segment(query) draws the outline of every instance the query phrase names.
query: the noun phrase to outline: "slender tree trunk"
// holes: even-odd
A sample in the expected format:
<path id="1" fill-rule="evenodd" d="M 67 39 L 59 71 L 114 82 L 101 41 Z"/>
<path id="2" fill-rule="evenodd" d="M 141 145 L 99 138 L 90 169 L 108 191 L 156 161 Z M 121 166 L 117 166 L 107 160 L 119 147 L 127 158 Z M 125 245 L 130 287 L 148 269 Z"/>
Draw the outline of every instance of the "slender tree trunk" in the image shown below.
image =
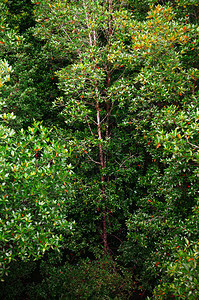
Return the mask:
<path id="1" fill-rule="evenodd" d="M 110 100 L 105 98 L 106 116 L 102 121 L 100 117 L 101 108 L 100 110 L 100 94 L 98 88 L 98 84 L 95 80 L 94 85 L 95 89 L 96 107 L 97 130 L 99 142 L 99 149 L 100 167 L 102 171 L 107 165 L 107 156 L 104 151 L 101 141 L 103 140 L 102 131 L 102 122 L 104 123 L 105 127 L 105 135 L 104 140 L 108 139 L 110 132 L 109 124 L 110 108 Z M 89 8 L 85 0 L 83 0 L 83 5 L 85 13 L 87 28 L 90 29 L 88 35 L 88 41 L 91 48 L 97 46 L 97 35 L 95 31 L 91 29 L 91 26 L 89 20 L 90 16 L 89 12 Z M 102 238 L 104 247 L 104 251 L 106 251 L 108 247 L 106 226 L 107 224 L 107 210 L 106 205 L 104 205 L 102 221 Z M 107 39 L 108 47 L 108 52 L 111 46 L 112 24 L 111 16 L 109 15 L 107 22 L 108 40 Z M 102 199 L 105 204 L 106 201 L 105 178 L 102 174 L 101 179 L 102 186 L 101 191 L 102 195 Z M 110 86 L 111 80 L 111 64 L 112 63 L 108 62 L 107 71 L 107 88 L 111 87 Z M 107 0 L 108 8 L 109 12 L 112 13 L 112 0 Z M 92 2 L 93 6 L 95 4 L 93 0 Z M 95 65 L 95 69 L 98 67 Z M 94 57 L 91 59 L 94 60 Z"/>
<path id="2" fill-rule="evenodd" d="M 102 228 L 103 226 L 102 238 L 104 247 L 104 251 L 106 251 L 108 247 L 107 239 L 106 222 L 106 209 L 105 207 L 103 213 Z M 101 142 L 102 139 L 101 126 L 100 115 L 100 111 L 99 102 L 97 99 L 96 104 L 97 119 L 98 133 L 98 137 Z M 103 150 L 101 143 L 99 145 L 99 151 L 100 159 L 101 169 L 104 169 L 106 166 L 106 157 Z M 101 176 L 102 190 L 102 198 L 104 203 L 106 199 L 105 192 L 105 187 L 104 183 L 105 179 L 104 176 Z"/>
<path id="3" fill-rule="evenodd" d="M 99 103 L 99 97 L 100 97 L 97 85 L 97 81 L 94 83 L 95 87 L 96 108 L 97 129 L 98 137 L 100 141 L 99 146 L 99 148 L 100 168 L 103 169 L 106 167 L 106 156 L 103 149 L 101 142 L 103 138 L 102 135 L 101 123 L 100 112 L 101 111 Z M 102 220 L 102 238 L 104 249 L 105 253 L 108 247 L 107 239 L 106 222 L 106 208 L 104 208 Z M 95 30 L 94 31 L 88 33 L 89 45 L 92 47 L 96 47 L 97 43 L 96 38 L 97 40 L 97 36 Z M 88 29 L 90 28 L 89 17 L 88 12 L 88 8 L 85 0 L 83 0 L 83 4 L 85 12 L 86 21 Z M 102 186 L 101 190 L 103 203 L 106 199 L 105 190 L 105 186 L 104 184 L 105 180 L 104 176 L 101 176 L 101 180 Z M 106 136 L 107 138 L 108 130 L 108 126 L 106 126 Z M 109 109 L 107 105 L 107 110 L 106 108 L 107 114 Z M 95 68 L 95 70 L 97 66 L 96 64 Z M 94 6 L 94 1 L 93 4 Z"/>

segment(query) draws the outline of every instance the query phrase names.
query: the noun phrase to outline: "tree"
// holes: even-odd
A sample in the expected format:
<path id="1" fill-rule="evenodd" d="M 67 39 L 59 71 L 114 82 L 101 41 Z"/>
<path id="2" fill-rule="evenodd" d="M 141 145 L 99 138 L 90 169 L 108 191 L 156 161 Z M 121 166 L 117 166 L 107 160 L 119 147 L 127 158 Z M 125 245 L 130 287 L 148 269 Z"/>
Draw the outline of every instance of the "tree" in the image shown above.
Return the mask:
<path id="1" fill-rule="evenodd" d="M 196 26 L 182 22 L 175 18 L 175 14 L 171 7 L 156 6 L 148 15 L 148 20 L 139 24 L 139 31 L 146 33 L 139 36 L 139 40 L 135 36 L 135 44 L 144 60 L 144 66 L 135 80 L 135 96 L 132 106 L 132 111 L 136 113 L 134 121 L 137 125 L 137 137 L 140 143 L 145 150 L 144 167 L 145 171 L 138 180 L 137 189 L 137 204 L 138 210 L 129 218 L 128 225 L 129 229 L 128 234 L 129 241 L 124 245 L 123 251 L 126 263 L 133 262 L 136 266 L 138 277 L 143 283 L 143 288 L 154 284 L 155 279 L 167 281 L 168 277 L 163 278 L 166 271 L 176 258 L 178 248 L 183 248 L 184 239 L 188 237 L 193 244 L 197 243 L 196 233 L 197 229 L 197 223 L 189 225 L 189 221 L 198 204 L 198 114 L 197 110 L 198 102 L 198 90 L 197 86 L 198 78 L 198 60 L 193 62 L 195 48 L 198 43 L 198 30 Z M 185 64 L 185 57 L 190 54 L 190 65 Z M 129 248 L 133 250 L 129 256 Z"/>
<path id="2" fill-rule="evenodd" d="M 29 127 L 27 132 L 22 129 L 18 133 L 11 128 L 10 124 L 15 118 L 14 113 L 6 113 L 5 103 L 1 102 L 1 108 L 0 143 L 1 147 L 0 172 L 0 198 L 1 210 L 0 221 L 1 251 L 1 259 L 0 263 L 1 277 L 6 271 L 11 260 L 22 259 L 22 260 L 37 259 L 43 256 L 46 250 L 50 248 L 56 248 L 62 238 L 62 234 L 70 234 L 73 229 L 73 221 L 68 219 L 67 202 L 70 198 L 72 191 L 72 181 L 73 173 L 71 164 L 68 161 L 70 157 L 71 153 L 61 141 L 56 141 L 49 137 L 50 131 L 38 122 L 34 123 L 33 127 Z M 3 83 L 9 79 L 9 72 L 12 70 L 6 62 L 1 61 L 1 73 L 0 82 Z"/>
<path id="3" fill-rule="evenodd" d="M 46 270 L 52 272 L 50 287 L 58 275 L 71 283 L 63 285 L 64 296 L 71 295 L 72 287 L 78 287 L 82 276 L 76 277 L 80 269 L 85 275 L 88 270 L 95 270 L 96 264 L 108 260 L 109 264 L 116 266 L 109 274 L 110 283 L 114 271 L 118 275 L 125 270 L 120 265 L 127 266 L 130 273 L 138 284 L 137 288 L 143 297 L 146 293 L 160 297 L 166 292 L 170 297 L 179 281 L 167 282 L 179 251 L 183 251 L 183 245 L 186 238 L 192 246 L 190 258 L 197 242 L 197 228 L 193 218 L 197 218 L 198 202 L 198 67 L 198 58 L 197 54 L 198 38 L 197 15 L 194 19 L 194 11 L 197 7 L 197 1 L 145 1 L 146 7 L 140 6 L 140 1 L 97 1 L 85 0 L 72 2 L 71 1 L 33 1 L 36 26 L 30 29 L 35 39 L 39 40 L 49 60 L 49 55 L 53 53 L 54 68 L 60 92 L 54 104 L 66 124 L 57 130 L 57 136 L 71 148 L 70 162 L 73 166 L 73 192 L 67 204 L 68 219 L 76 221 L 77 225 L 72 236 L 64 236 L 62 253 L 66 261 L 59 275 L 60 264 L 50 266 L 46 262 Z M 82 283 L 82 290 L 77 290 L 76 296 L 86 295 L 87 289 Z M 117 295 L 132 295 L 132 289 L 123 291 Z M 115 289 L 110 289 L 110 295 L 115 295 Z M 95 297 L 94 291 L 90 291 L 90 295 Z M 174 293 L 179 297 L 182 291 Z M 105 283 L 102 287 L 107 291 L 107 287 Z M 185 248 L 185 253 L 189 253 L 189 249 Z M 100 283 L 97 279 L 93 285 Z M 69 278 L 73 273 L 73 281 Z M 188 294 L 185 289 L 183 296 Z M 156 285 L 158 290 L 153 291 Z"/>
<path id="4" fill-rule="evenodd" d="M 131 148 L 135 151 L 134 146 L 130 146 L 128 140 L 131 133 L 124 130 L 118 130 L 118 124 L 122 123 L 126 113 L 123 109 L 124 103 L 118 105 L 120 93 L 130 93 L 124 89 L 126 79 L 122 79 L 122 74 L 128 75 L 128 68 L 124 69 L 122 63 L 126 60 L 122 52 L 117 62 L 111 62 L 111 56 L 115 51 L 122 51 L 117 44 L 117 28 L 120 21 L 130 19 L 130 14 L 126 11 L 121 11 L 121 4 L 110 1 L 104 2 L 82 1 L 75 3 L 48 2 L 44 1 L 37 4 L 35 1 L 37 25 L 35 36 L 42 38 L 58 52 L 67 50 L 71 61 L 69 66 L 56 73 L 60 81 L 59 85 L 66 95 L 57 99 L 56 104 L 63 108 L 61 113 L 71 130 L 71 135 L 66 133 L 73 142 L 78 160 L 86 157 L 86 161 L 83 165 L 83 170 L 79 169 L 80 163 L 76 160 L 76 171 L 82 178 L 84 185 L 84 191 L 81 195 L 85 204 L 92 213 L 91 219 L 94 226 L 92 230 L 97 230 L 102 237 L 104 250 L 108 250 L 108 234 L 118 229 L 121 225 L 114 219 L 113 212 L 118 209 L 125 210 L 125 215 L 132 200 L 128 196 L 126 202 L 123 190 L 120 192 L 120 186 L 124 185 L 124 181 L 118 178 L 123 170 L 125 160 L 132 161 L 131 154 L 122 159 L 124 149 L 121 144 L 127 147 L 126 152 Z M 132 190 L 126 186 L 125 188 L 128 194 Z M 112 150 L 118 148 L 116 157 Z M 88 179 L 88 172 L 92 173 L 92 178 Z M 126 53 L 129 57 L 133 58 L 131 54 Z M 115 144 L 117 138 L 120 144 Z M 99 228 L 99 218 L 102 224 Z M 129 180 L 130 173 L 125 181 Z M 127 34 L 123 39 L 129 38 Z M 114 225 L 108 228 L 111 223 Z"/>
<path id="5" fill-rule="evenodd" d="M 13 72 L 9 82 L 2 91 L 2 96 L 7 104 L 7 111 L 14 112 L 17 117 L 15 120 L 15 129 L 28 128 L 33 122 L 33 120 L 39 121 L 43 121 L 45 125 L 54 125 L 58 123 L 61 125 L 62 121 L 57 116 L 56 110 L 52 110 L 52 100 L 63 94 L 58 91 L 54 74 L 54 71 L 67 63 L 67 61 L 59 57 L 57 61 L 54 60 L 52 52 L 43 45 L 42 41 L 33 37 L 31 28 L 36 22 L 33 18 L 33 6 L 30 1 L 26 0 L 20 1 L 7 1 L 1 2 L 1 9 L 0 42 L 0 59 L 6 59 L 13 69 Z"/>

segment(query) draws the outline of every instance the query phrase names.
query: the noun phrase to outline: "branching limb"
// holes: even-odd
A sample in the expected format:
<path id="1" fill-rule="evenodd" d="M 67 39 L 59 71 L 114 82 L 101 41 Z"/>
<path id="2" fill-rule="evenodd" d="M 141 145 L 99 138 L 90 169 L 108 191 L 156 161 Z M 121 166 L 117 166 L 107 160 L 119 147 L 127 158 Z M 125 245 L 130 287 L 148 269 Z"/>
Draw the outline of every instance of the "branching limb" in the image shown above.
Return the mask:
<path id="1" fill-rule="evenodd" d="M 116 162 L 118 163 L 120 168 L 124 165 L 126 161 L 127 161 L 133 157 L 135 157 L 135 153 L 134 155 L 130 155 L 130 157 L 129 157 L 121 163 Z"/>
<path id="2" fill-rule="evenodd" d="M 185 136 L 186 139 L 188 144 L 190 144 L 192 147 L 197 148 L 199 149 L 199 146 L 193 144 L 189 142 L 188 138 L 189 137 Z"/>
<path id="3" fill-rule="evenodd" d="M 101 164 L 101 163 L 97 161 L 96 161 L 93 159 L 92 158 L 88 153 L 84 152 L 88 157 L 90 160 L 96 164 L 102 165 Z"/>

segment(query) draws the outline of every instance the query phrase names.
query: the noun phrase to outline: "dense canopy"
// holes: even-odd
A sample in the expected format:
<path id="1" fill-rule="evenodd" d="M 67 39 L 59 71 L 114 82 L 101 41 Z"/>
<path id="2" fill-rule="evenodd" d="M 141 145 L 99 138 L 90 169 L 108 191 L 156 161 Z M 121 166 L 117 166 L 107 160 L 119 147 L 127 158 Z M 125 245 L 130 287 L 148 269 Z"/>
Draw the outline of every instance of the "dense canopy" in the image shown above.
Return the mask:
<path id="1" fill-rule="evenodd" d="M 199 59 L 198 55 L 199 37 L 199 8 L 197 0 L 143 0 L 79 0 L 75 1 L 59 0 L 0 0 L 0 150 L 0 274 L 1 280 L 0 299 L 197 299 L 199 294 L 199 143 Z"/>

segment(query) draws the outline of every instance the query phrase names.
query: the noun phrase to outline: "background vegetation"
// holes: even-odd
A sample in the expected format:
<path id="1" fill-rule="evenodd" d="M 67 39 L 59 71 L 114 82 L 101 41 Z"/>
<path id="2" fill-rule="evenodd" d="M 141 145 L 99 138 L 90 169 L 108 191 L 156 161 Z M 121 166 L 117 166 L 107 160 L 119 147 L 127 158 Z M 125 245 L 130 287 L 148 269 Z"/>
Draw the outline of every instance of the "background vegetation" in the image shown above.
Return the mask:
<path id="1" fill-rule="evenodd" d="M 189 299 L 197 299 L 199 292 L 199 241 L 198 237 L 199 219 L 199 143 L 199 102 L 198 98 L 199 60 L 198 54 L 199 34 L 198 20 L 199 12 L 198 0 L 183 0 L 165 1 L 147 0 L 143 1 L 131 0 L 79 0 L 75 1 L 43 0 L 0 0 L 0 37 L 0 145 L 1 149 L 0 166 L 0 272 L 1 276 L 0 299 Z"/>

